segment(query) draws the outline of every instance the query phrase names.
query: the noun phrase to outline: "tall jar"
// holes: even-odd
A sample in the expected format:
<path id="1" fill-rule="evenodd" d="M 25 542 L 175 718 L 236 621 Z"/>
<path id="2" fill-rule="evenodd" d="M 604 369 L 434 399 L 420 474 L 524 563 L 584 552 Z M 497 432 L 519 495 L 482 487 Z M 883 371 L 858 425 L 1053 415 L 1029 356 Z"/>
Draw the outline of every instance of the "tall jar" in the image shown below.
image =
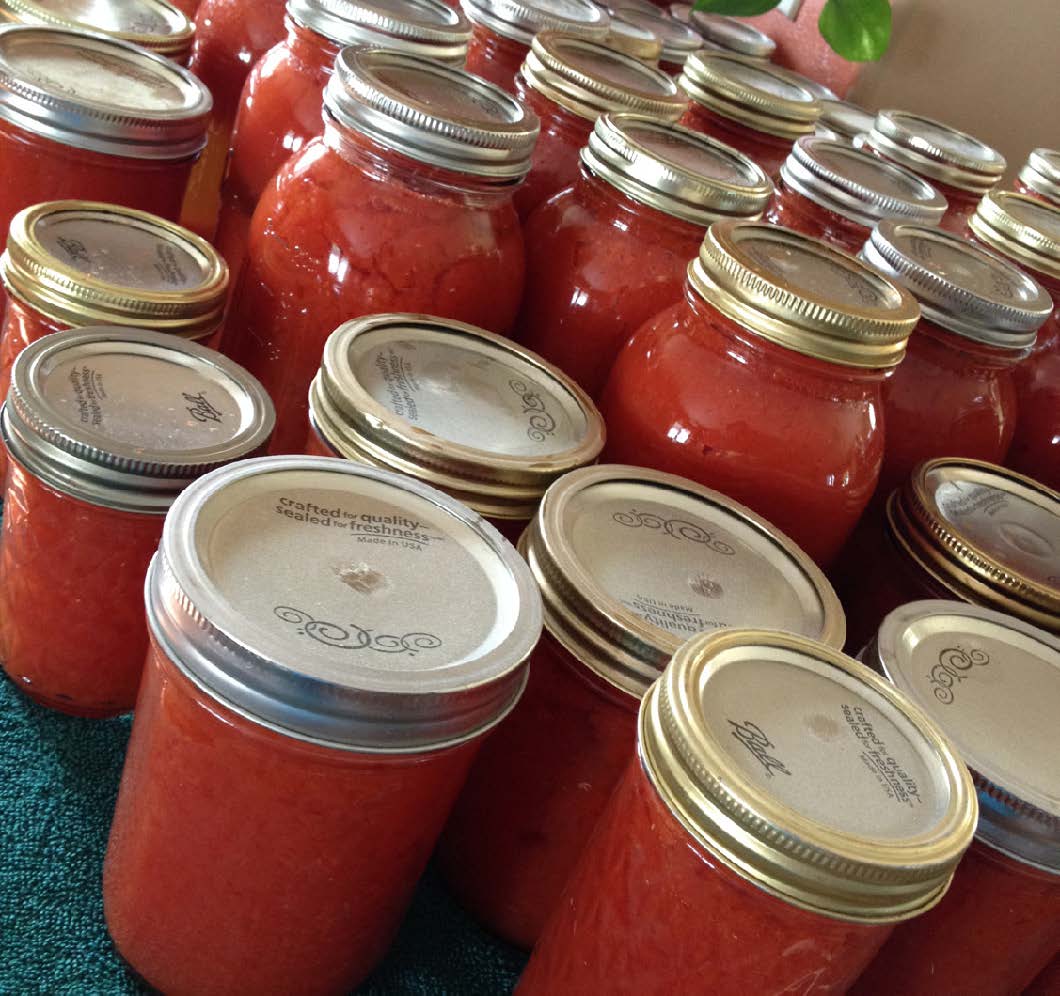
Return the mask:
<path id="1" fill-rule="evenodd" d="M 515 196 L 516 209 L 524 220 L 536 207 L 577 180 L 579 153 L 588 140 L 596 120 L 603 113 L 624 111 L 666 122 L 676 121 L 686 109 L 687 100 L 666 74 L 605 45 L 546 32 L 536 36 L 516 80 L 516 93 L 535 113 L 542 124 L 529 174 Z"/>
<path id="2" fill-rule="evenodd" d="M 820 99 L 821 113 L 816 126 L 816 134 L 823 137 L 854 144 L 856 139 L 870 131 L 875 121 L 875 115 L 856 105 L 845 101 L 826 99 Z"/>
<path id="3" fill-rule="evenodd" d="M 619 1 L 616 9 L 626 21 L 651 33 L 660 41 L 660 53 L 658 57 L 658 67 L 666 74 L 675 77 L 680 74 L 689 56 L 704 47 L 703 39 L 698 33 L 686 24 L 667 15 L 658 9 L 650 10 L 626 6 Z"/>
<path id="4" fill-rule="evenodd" d="M 1032 151 L 1019 172 L 1018 177 L 1013 187 L 1015 191 L 1041 200 L 1053 206 L 1060 207 L 1060 151 L 1043 148 L 1039 148 Z"/>
<path id="5" fill-rule="evenodd" d="M 725 16 L 702 10 L 691 9 L 687 14 L 687 22 L 702 37 L 704 49 L 743 57 L 748 60 L 764 63 L 770 62 L 776 50 L 776 42 L 752 24 L 734 17 Z M 671 7 L 672 16 L 679 20 L 685 20 Z"/>
<path id="6" fill-rule="evenodd" d="M 972 771 L 980 803 L 974 843 L 956 870 L 951 888 L 936 907 L 917 919 L 898 926 L 852 991 L 859 996 L 888 996 L 898 988 L 906 996 L 936 996 L 939 992 L 999 996 L 1021 993 L 1060 949 L 1060 769 L 1055 763 L 1056 720 L 1060 712 L 1060 639 L 1002 613 L 946 601 L 919 601 L 901 607 L 888 616 L 861 659 L 889 679 L 936 723 Z"/>
<path id="7" fill-rule="evenodd" d="M 263 193 L 252 222 L 245 265 L 228 318 L 223 348 L 263 381 L 280 413 L 273 452 L 300 452 L 306 437 L 308 388 L 319 367 L 326 337 L 345 320 L 384 311 L 418 312 L 467 322 L 502 333 L 514 323 L 524 281 L 523 241 L 511 194 L 528 169 L 538 123 L 522 104 L 490 84 L 450 67 L 385 50 L 347 48 L 341 53 L 325 96 L 325 132 L 287 162 Z"/>
<path id="8" fill-rule="evenodd" d="M 27 346 L 15 362 L 0 427 L 9 458 L 0 549 L 0 654 L 5 672 L 22 692 L 41 704 L 80 716 L 109 716 L 133 707 L 148 646 L 140 596 L 148 563 L 161 534 L 164 515 L 180 491 L 203 472 L 261 450 L 273 425 L 273 410 L 259 384 L 216 352 L 167 334 L 108 327 L 59 332 Z"/>
<path id="9" fill-rule="evenodd" d="M 418 315 L 376 315 L 343 324 L 327 339 L 321 367 L 310 388 L 308 454 L 341 457 L 403 473 L 439 488 L 484 516 L 514 543 L 518 540 L 549 485 L 564 474 L 595 461 L 604 443 L 604 422 L 590 399 L 558 370 L 504 338 L 469 325 Z"/>
<path id="10" fill-rule="evenodd" d="M 970 223 L 971 235 L 1029 272 L 1051 296 L 1054 307 L 1053 314 L 1040 329 L 1035 347 L 1030 357 L 1017 368 L 1017 387 L 1019 395 L 1019 419 L 1007 462 L 1010 466 L 1060 491 L 1060 208 L 1024 195 L 1005 192 L 994 192 L 984 197 Z"/>
<path id="11" fill-rule="evenodd" d="M 948 208 L 941 224 L 944 229 L 963 235 L 981 197 L 999 183 L 1006 166 L 1006 160 L 997 150 L 976 138 L 935 120 L 903 111 L 885 110 L 877 115 L 872 129 L 864 138 L 865 146 L 878 155 L 908 168 L 930 181 L 946 199 Z"/>
<path id="12" fill-rule="evenodd" d="M 862 571 L 839 588 L 848 620 L 848 648 L 863 647 L 876 632 L 883 618 L 900 604 L 921 599 L 951 599 L 999 610 L 1053 633 L 1060 633 L 1060 578 L 1056 567 L 1060 553 L 1060 495 L 1031 479 L 987 462 L 941 458 L 922 463 L 904 485 L 887 499 L 883 524 L 866 543 L 861 560 Z"/>
<path id="13" fill-rule="evenodd" d="M 796 632 L 840 647 L 845 631 L 842 610 L 826 579 L 805 554 L 775 528 L 732 500 L 680 478 L 632 467 L 605 465 L 574 472 L 553 485 L 520 545 L 544 594 L 546 633 L 533 657 L 527 693 L 509 720 L 483 748 L 443 835 L 439 855 L 447 880 L 459 899 L 490 929 L 526 949 L 536 942 L 632 753 L 639 701 L 681 643 L 695 632 L 753 624 Z"/>
<path id="14" fill-rule="evenodd" d="M 920 313 L 912 296 L 862 264 L 826 244 L 787 229 L 760 223 L 720 221 L 710 227 L 697 259 L 689 267 L 684 299 L 644 324 L 619 352 L 600 403 L 609 430 L 605 459 L 651 467 L 688 477 L 741 501 L 779 527 L 824 567 L 835 557 L 875 491 L 884 453 L 883 382 L 900 359 Z"/>
<path id="15" fill-rule="evenodd" d="M 227 170 L 221 194 L 221 209 L 215 242 L 232 269 L 234 283 L 244 255 L 250 220 L 261 193 L 280 167 L 325 128 L 321 108 L 323 91 L 342 45 L 379 46 L 462 67 L 471 28 L 465 18 L 440 0 L 407 0 L 396 10 L 364 3 L 337 5 L 327 0 L 288 0 L 287 37 L 265 54 L 252 70 L 246 82 L 234 126 Z"/>
<path id="16" fill-rule="evenodd" d="M 678 651 L 641 703 L 637 747 L 522 976 L 518 995 L 597 992 L 603 978 L 610 993 L 661 996 L 668 993 L 797 993 L 813 996 L 846 992 L 895 926 L 928 910 L 942 898 L 976 825 L 976 796 L 967 770 L 925 715 L 870 670 L 825 645 L 790 633 L 740 629 L 695 636 Z"/>
<path id="17" fill-rule="evenodd" d="M 145 600 L 152 641 L 104 864 L 103 897 L 107 927 L 121 955 L 154 989 L 168 993 L 350 993 L 386 952 L 480 742 L 517 702 L 527 679 L 525 660 L 541 632 L 541 603 L 526 565 L 500 535 L 458 502 L 404 477 L 342 461 L 300 456 L 245 461 L 198 481 L 172 508 L 148 577 Z"/>
<path id="18" fill-rule="evenodd" d="M 890 218 L 936 226 L 946 210 L 946 201 L 931 185 L 909 170 L 881 160 L 846 143 L 816 136 L 799 139 L 781 167 L 773 200 L 765 218 L 770 222 L 791 228 L 811 237 L 823 239 L 851 254 L 858 254 L 878 221 Z"/>
<path id="19" fill-rule="evenodd" d="M 775 177 L 798 137 L 812 133 L 821 107 L 811 92 L 795 77 L 776 67 L 749 63 L 741 58 L 717 53 L 698 52 L 690 56 L 678 81 L 691 100 L 681 123 L 731 146 L 749 157 L 771 177 Z"/>
<path id="20" fill-rule="evenodd" d="M 461 7 L 473 26 L 466 62 L 467 70 L 514 95 L 516 76 L 529 52 L 534 36 L 543 31 L 553 31 L 591 41 L 605 42 L 609 32 L 609 18 L 607 12 L 589 0 L 474 0 L 461 0 Z"/>
<path id="21" fill-rule="evenodd" d="M 696 256 L 708 225 L 722 217 L 758 218 L 768 202 L 773 186 L 759 167 L 727 146 L 680 126 L 651 122 L 629 115 L 605 115 L 598 118 L 581 157 L 581 168 L 575 183 L 535 212 L 526 225 L 527 279 L 515 337 L 564 370 L 594 397 L 600 395 L 615 357 L 629 336 L 644 322 L 681 298 L 689 258 Z"/>

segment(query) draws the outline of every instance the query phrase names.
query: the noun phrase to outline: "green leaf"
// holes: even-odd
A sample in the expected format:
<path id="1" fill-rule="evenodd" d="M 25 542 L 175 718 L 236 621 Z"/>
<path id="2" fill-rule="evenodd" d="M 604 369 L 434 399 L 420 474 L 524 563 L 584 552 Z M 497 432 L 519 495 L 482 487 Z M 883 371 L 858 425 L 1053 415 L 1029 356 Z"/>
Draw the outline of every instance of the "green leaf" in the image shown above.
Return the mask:
<path id="1" fill-rule="evenodd" d="M 835 52 L 847 60 L 858 62 L 876 61 L 885 53 L 890 40 L 892 24 L 890 0 L 827 0 L 818 20 L 820 33 Z"/>
<path id="2" fill-rule="evenodd" d="M 753 16 L 767 12 L 776 6 L 781 0 L 696 0 L 693 4 L 694 9 L 732 16 Z"/>

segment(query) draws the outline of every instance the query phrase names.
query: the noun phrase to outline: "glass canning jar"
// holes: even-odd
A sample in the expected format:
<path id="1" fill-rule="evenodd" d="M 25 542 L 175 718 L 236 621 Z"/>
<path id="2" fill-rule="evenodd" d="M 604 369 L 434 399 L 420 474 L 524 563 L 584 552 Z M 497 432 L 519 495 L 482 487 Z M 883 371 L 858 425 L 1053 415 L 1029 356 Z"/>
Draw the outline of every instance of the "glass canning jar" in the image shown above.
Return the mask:
<path id="1" fill-rule="evenodd" d="M 173 505 L 147 579 L 146 602 L 152 645 L 136 713 L 104 866 L 103 897 L 107 926 L 121 956 L 156 990 L 172 993 L 348 993 L 383 957 L 478 746 L 517 702 L 527 679 L 526 660 L 542 628 L 540 600 L 528 568 L 511 546 L 476 514 L 439 492 L 399 475 L 328 458 L 281 457 L 244 461 L 199 480 Z"/>
<path id="2" fill-rule="evenodd" d="M 796 632 L 840 647 L 846 632 L 839 602 L 822 574 L 795 544 L 764 520 L 724 496 L 683 479 L 640 468 L 604 465 L 574 472 L 553 485 L 520 545 L 541 588 L 545 606 L 545 636 L 531 659 L 531 675 L 524 698 L 503 727 L 483 747 L 443 835 L 439 854 L 448 882 L 462 902 L 492 930 L 524 948 L 534 945 L 634 748 L 638 702 L 680 644 L 696 631 L 754 624 Z"/>
<path id="3" fill-rule="evenodd" d="M 956 870 L 951 888 L 936 907 L 915 920 L 899 925 L 851 992 L 860 996 L 902 992 L 904 996 L 935 996 L 940 993 L 974 993 L 978 996 L 1007 996 L 1022 992 L 1060 949 L 1060 768 L 1054 763 L 1056 722 L 1060 709 L 1060 639 L 1002 613 L 947 601 L 919 601 L 900 607 L 884 620 L 877 637 L 865 650 L 861 659 L 891 681 L 935 722 L 971 770 L 979 798 L 979 817 L 974 843 Z"/>
<path id="4" fill-rule="evenodd" d="M 691 100 L 681 123 L 733 147 L 753 160 L 771 177 L 775 177 L 798 137 L 812 133 L 821 107 L 809 89 L 796 77 L 777 67 L 750 63 L 741 58 L 717 53 L 699 52 L 690 56 L 678 81 Z"/>
<path id="5" fill-rule="evenodd" d="M 690 264 L 684 299 L 641 326 L 618 354 L 600 403 L 609 432 L 604 459 L 647 466 L 689 477 L 745 503 L 782 529 L 823 567 L 835 557 L 875 491 L 884 453 L 883 382 L 901 360 L 920 311 L 910 294 L 838 249 L 790 230 L 762 223 L 719 221 L 710 227 L 697 259 Z"/>
<path id="6" fill-rule="evenodd" d="M 657 66 L 662 50 L 662 43 L 653 32 L 636 24 L 627 17 L 622 9 L 610 14 L 609 29 L 606 44 L 611 48 L 632 56 L 651 66 Z"/>
<path id="7" fill-rule="evenodd" d="M 750 23 L 731 17 L 700 10 L 690 10 L 687 15 L 687 22 L 703 38 L 703 47 L 711 51 L 719 51 L 727 54 L 741 56 L 749 60 L 766 63 L 771 60 L 776 50 L 776 43 L 766 34 Z M 682 19 L 672 12 L 672 16 Z"/>
<path id="8" fill-rule="evenodd" d="M 871 129 L 875 120 L 875 115 L 856 105 L 841 100 L 819 99 L 821 113 L 816 126 L 816 134 L 823 137 L 852 144 Z"/>
<path id="9" fill-rule="evenodd" d="M 247 78 L 232 132 L 228 164 L 221 194 L 221 206 L 215 242 L 232 269 L 234 283 L 244 254 L 251 217 L 261 194 L 278 169 L 311 139 L 323 133 L 324 123 L 321 108 L 324 90 L 341 47 L 348 45 L 378 46 L 462 67 L 471 28 L 465 17 L 439 0 L 405 0 L 397 7 L 362 2 L 338 5 L 328 0 L 289 0 L 286 22 L 287 36 L 260 59 Z"/>
<path id="10" fill-rule="evenodd" d="M 596 119 L 603 113 L 624 111 L 670 123 L 680 118 L 688 101 L 668 75 L 605 45 L 546 32 L 536 36 L 516 80 L 516 94 L 535 112 L 541 124 L 529 174 L 515 195 L 516 209 L 524 220 L 536 207 L 574 182 L 578 175 L 579 153 L 588 141 Z"/>
<path id="11" fill-rule="evenodd" d="M 658 62 L 659 69 L 670 76 L 679 76 L 689 55 L 703 48 L 703 39 L 697 32 L 687 25 L 665 14 L 657 8 L 652 10 L 624 6 L 620 1 L 616 8 L 625 20 L 642 29 L 651 32 L 658 40 L 661 46 Z"/>
<path id="12" fill-rule="evenodd" d="M 1036 198 L 1054 206 L 1060 207 L 1060 151 L 1043 148 L 1038 148 L 1031 152 L 1026 162 L 1021 168 L 1013 187 L 1014 191 Z"/>
<path id="13" fill-rule="evenodd" d="M 346 48 L 341 53 L 325 96 L 325 135 L 312 140 L 284 166 L 264 192 L 252 222 L 246 260 L 226 324 L 222 348 L 262 380 L 280 412 L 273 452 L 300 452 L 306 439 L 308 386 L 318 370 L 326 337 L 346 320 L 380 312 L 415 312 L 463 321 L 503 333 L 514 323 L 523 286 L 524 255 L 521 231 L 512 200 L 513 191 L 527 171 L 539 124 L 522 104 L 489 83 L 442 64 L 379 49 Z"/>
<path id="14" fill-rule="evenodd" d="M 941 223 L 942 228 L 964 235 L 969 220 L 982 196 L 999 183 L 1007 163 L 1000 152 L 974 137 L 935 120 L 903 111 L 883 110 L 877 116 L 873 126 L 864 139 L 864 145 L 878 155 L 911 169 L 932 183 L 946 199 L 948 208 Z"/>
<path id="15" fill-rule="evenodd" d="M 629 336 L 644 322 L 681 298 L 688 262 L 697 254 L 708 225 L 722 217 L 758 218 L 768 202 L 773 186 L 759 167 L 738 152 L 695 131 L 628 115 L 601 115 L 581 153 L 581 169 L 574 184 L 534 212 L 525 227 L 527 279 L 515 337 L 565 371 L 595 398 L 602 391 L 614 358 Z"/>
<path id="16" fill-rule="evenodd" d="M 487 518 L 515 543 L 549 485 L 561 476 L 596 459 L 604 443 L 604 422 L 590 399 L 561 372 L 505 338 L 465 324 L 419 315 L 387 314 L 352 321 L 340 326 L 327 340 L 320 369 L 310 389 L 308 453 L 342 457 L 404 473 L 444 490 Z"/>
<path id="17" fill-rule="evenodd" d="M 929 910 L 947 891 L 954 869 L 971 840 L 978 809 L 969 771 L 923 713 L 868 668 L 819 642 L 788 633 L 737 629 L 695 636 L 681 648 L 641 702 L 637 746 L 516 988 L 519 995 L 598 992 L 601 978 L 611 993 L 659 996 L 669 993 L 755 994 L 796 992 L 813 996 L 845 992 L 896 925 Z"/>
<path id="18" fill-rule="evenodd" d="M 781 167 L 772 203 L 765 216 L 769 222 L 791 228 L 815 238 L 821 238 L 852 254 L 859 252 L 877 222 L 890 218 L 930 225 L 937 225 L 946 210 L 946 201 L 931 185 L 911 171 L 854 148 L 847 143 L 815 136 L 807 136 L 798 140 Z"/>
<path id="19" fill-rule="evenodd" d="M 77 715 L 107 717 L 133 707 L 147 648 L 147 633 L 140 601 L 146 568 L 162 531 L 164 515 L 180 491 L 203 472 L 261 450 L 273 425 L 273 410 L 258 382 L 216 352 L 167 334 L 108 327 L 59 332 L 27 346 L 14 363 L 9 394 L 0 423 L 9 459 L 0 550 L 0 659 L 16 687 L 41 704 Z"/>

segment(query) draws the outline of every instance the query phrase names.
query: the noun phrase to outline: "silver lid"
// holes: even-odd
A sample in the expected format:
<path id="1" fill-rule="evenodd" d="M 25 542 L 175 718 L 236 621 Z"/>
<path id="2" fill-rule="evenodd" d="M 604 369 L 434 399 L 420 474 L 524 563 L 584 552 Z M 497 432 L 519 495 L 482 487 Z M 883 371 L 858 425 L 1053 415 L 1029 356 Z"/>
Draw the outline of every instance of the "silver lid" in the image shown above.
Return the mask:
<path id="1" fill-rule="evenodd" d="M 262 386 L 247 372 L 215 351 L 164 333 L 101 326 L 54 333 L 27 346 L 16 359 L 1 425 L 4 440 L 14 458 L 48 486 L 92 504 L 136 512 L 163 513 L 191 481 L 217 467 L 257 452 L 266 444 L 274 424 L 274 409 Z"/>
<path id="2" fill-rule="evenodd" d="M 580 159 L 587 169 L 634 200 L 669 215 L 705 227 L 722 217 L 759 218 L 772 195 L 772 183 L 757 164 L 724 144 L 686 128 L 652 121 L 631 114 L 599 116 Z"/>
<path id="3" fill-rule="evenodd" d="M 786 185 L 817 205 L 868 228 L 885 217 L 937 225 L 947 209 L 947 201 L 934 187 L 915 173 L 842 142 L 811 135 L 799 139 L 780 169 L 780 177 Z"/>
<path id="4" fill-rule="evenodd" d="M 786 70 L 787 74 L 794 80 L 811 93 L 818 102 L 818 106 L 823 101 L 839 101 L 838 95 L 826 85 L 817 80 L 792 70 Z"/>
<path id="5" fill-rule="evenodd" d="M 0 118 L 17 127 L 68 146 L 111 155 L 154 160 L 182 159 L 195 154 L 205 146 L 207 121 L 213 104 L 209 92 L 191 73 L 165 58 L 131 44 L 88 33 L 45 27 L 11 25 L 0 27 Z"/>
<path id="6" fill-rule="evenodd" d="M 691 10 L 687 19 L 690 24 L 706 42 L 719 49 L 752 58 L 764 60 L 771 59 L 776 49 L 776 43 L 767 35 L 752 25 L 734 18 L 701 10 Z"/>
<path id="7" fill-rule="evenodd" d="M 462 13 L 439 0 L 389 0 L 373 3 L 369 0 L 287 0 L 287 14 L 298 24 L 340 45 L 377 46 L 462 67 L 471 33 L 470 23 Z"/>
<path id="8" fill-rule="evenodd" d="M 516 703 L 526 682 L 526 660 L 541 630 L 541 601 L 526 564 L 493 527 L 454 499 L 401 475 L 331 458 L 275 457 L 243 461 L 199 479 L 174 503 L 148 577 L 146 596 L 150 628 L 177 666 L 212 697 L 255 722 L 292 737 L 359 751 L 406 752 L 440 748 L 471 739 L 498 723 Z"/>
<path id="9" fill-rule="evenodd" d="M 635 7 L 627 7 L 620 2 L 617 7 L 626 21 L 651 32 L 660 42 L 662 46 L 660 61 L 679 65 L 683 65 L 688 56 L 703 47 L 702 38 L 688 26 L 670 17 L 665 16 L 657 9 L 651 12 Z"/>
<path id="10" fill-rule="evenodd" d="M 853 104 L 838 100 L 820 99 L 821 114 L 817 124 L 817 134 L 850 142 L 871 130 L 875 119 L 873 114 Z"/>
<path id="11" fill-rule="evenodd" d="M 471 22 L 482 25 L 496 34 L 529 46 L 534 36 L 541 31 L 549 30 L 592 40 L 605 41 L 609 28 L 609 15 L 590 0 L 461 0 L 462 9 Z"/>
<path id="12" fill-rule="evenodd" d="M 1060 151 L 1043 148 L 1039 148 L 1032 151 L 1019 173 L 1019 180 L 1026 186 L 1054 204 L 1060 207 Z"/>
<path id="13" fill-rule="evenodd" d="M 335 72 L 325 90 L 324 107 L 331 119 L 419 162 L 483 177 L 507 181 L 520 180 L 528 171 L 539 128 L 537 119 L 523 104 L 498 87 L 464 71 L 388 50 L 347 47 L 338 54 Z"/>
<path id="14" fill-rule="evenodd" d="M 937 228 L 884 220 L 876 226 L 860 257 L 886 276 L 904 285 L 917 299 L 925 318 L 947 330 L 985 345 L 1024 351 L 1034 344 L 1037 331 L 1052 312 L 1052 299 L 1034 279 L 983 246 Z"/>
<path id="15" fill-rule="evenodd" d="M 879 670 L 933 719 L 971 769 L 979 798 L 977 839 L 1023 862 L 1060 875 L 1060 775 L 1056 739 L 1060 702 L 1060 639 L 1007 614 L 958 602 L 931 600 L 902 605 L 883 620 L 877 639 L 864 653 L 865 662 Z"/>

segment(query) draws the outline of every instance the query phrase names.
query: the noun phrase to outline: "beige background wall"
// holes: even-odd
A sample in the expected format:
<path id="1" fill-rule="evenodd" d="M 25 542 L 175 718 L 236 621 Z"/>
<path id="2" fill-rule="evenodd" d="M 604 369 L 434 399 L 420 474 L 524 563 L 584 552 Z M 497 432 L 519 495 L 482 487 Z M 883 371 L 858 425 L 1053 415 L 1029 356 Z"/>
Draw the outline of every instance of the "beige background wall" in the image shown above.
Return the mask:
<path id="1" fill-rule="evenodd" d="M 870 109 L 897 107 L 930 115 L 971 133 L 996 146 L 1010 162 L 1010 171 L 1017 169 L 1032 147 L 1060 148 L 1060 0 L 893 0 L 894 22 L 891 48 L 881 62 L 866 66 L 847 98 Z"/>

